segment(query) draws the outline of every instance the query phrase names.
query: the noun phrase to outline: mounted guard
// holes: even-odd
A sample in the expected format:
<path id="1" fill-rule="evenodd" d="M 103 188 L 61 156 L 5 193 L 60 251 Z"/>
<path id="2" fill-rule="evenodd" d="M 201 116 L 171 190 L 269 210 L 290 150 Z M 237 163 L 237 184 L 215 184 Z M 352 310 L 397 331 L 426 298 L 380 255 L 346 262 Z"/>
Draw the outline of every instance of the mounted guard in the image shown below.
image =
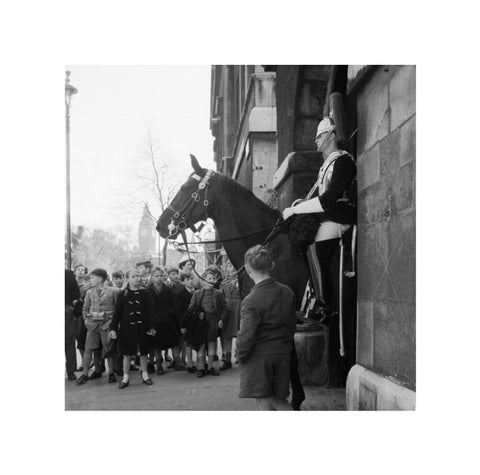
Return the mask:
<path id="1" fill-rule="evenodd" d="M 311 282 L 315 295 L 316 312 L 324 323 L 332 323 L 332 328 L 338 325 L 339 347 L 341 357 L 345 356 L 344 329 L 344 306 L 351 308 L 355 300 L 354 287 L 356 286 L 354 264 L 356 225 L 356 164 L 350 153 L 343 149 L 342 133 L 337 133 L 336 125 L 331 115 L 322 119 L 318 126 L 315 141 L 318 151 L 322 152 L 324 159 L 318 175 L 318 179 L 305 200 L 298 200 L 283 211 L 283 218 L 287 219 L 294 215 L 301 215 L 304 221 L 308 215 L 310 219 L 308 226 L 314 226 L 311 236 L 312 242 L 306 249 L 311 278 Z M 349 332 L 353 323 L 349 322 Z"/>

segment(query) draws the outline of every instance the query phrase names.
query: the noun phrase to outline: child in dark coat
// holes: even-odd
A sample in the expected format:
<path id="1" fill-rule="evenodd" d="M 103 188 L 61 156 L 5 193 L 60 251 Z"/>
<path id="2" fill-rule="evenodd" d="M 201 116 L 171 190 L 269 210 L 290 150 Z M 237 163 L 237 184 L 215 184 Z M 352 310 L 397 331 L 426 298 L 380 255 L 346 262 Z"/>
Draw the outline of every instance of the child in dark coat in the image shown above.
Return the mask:
<path id="1" fill-rule="evenodd" d="M 184 288 L 175 295 L 175 303 L 176 315 L 178 319 L 178 324 L 179 328 L 182 328 L 184 318 L 192 298 L 192 296 L 195 290 L 195 281 L 192 274 L 190 273 L 181 272 L 180 277 L 181 282 L 184 284 Z M 190 373 L 195 373 L 197 369 L 193 366 L 192 355 L 192 350 L 191 346 L 188 346 L 184 335 L 182 332 L 179 342 L 180 349 L 182 354 L 182 361 L 187 367 L 187 371 Z"/>
<path id="2" fill-rule="evenodd" d="M 225 299 L 221 291 L 213 288 L 216 281 L 216 277 L 212 271 L 206 271 L 203 275 L 203 289 L 195 291 L 192 297 L 183 326 L 185 332 L 187 344 L 198 352 L 199 364 L 199 370 L 197 377 L 201 378 L 208 374 L 216 376 L 220 374 L 213 366 L 216 343 L 218 335 L 218 329 L 222 328 L 226 310 L 226 304 Z M 208 350 L 208 372 L 205 368 L 206 359 L 205 354 L 206 347 Z"/>
<path id="3" fill-rule="evenodd" d="M 119 385 L 120 390 L 127 387 L 129 382 L 130 359 L 139 352 L 143 383 L 149 385 L 153 384 L 152 380 L 148 377 L 148 366 L 149 336 L 155 336 L 153 312 L 153 303 L 151 295 L 149 291 L 140 287 L 140 277 L 139 272 L 135 269 L 131 269 L 126 272 L 128 284 L 126 288 L 120 292 L 117 298 L 115 309 L 112 321 L 110 325 L 110 338 L 116 339 L 118 334 L 120 349 L 123 355 L 123 378 Z"/>
<path id="4" fill-rule="evenodd" d="M 180 351 L 178 346 L 180 331 L 180 325 L 178 325 L 176 320 L 174 295 L 171 289 L 163 283 L 164 270 L 156 266 L 152 272 L 149 290 L 151 294 L 154 306 L 154 315 L 156 334 L 151 340 L 151 348 L 154 349 L 157 365 L 157 375 L 164 374 L 162 353 L 160 352 L 172 348 L 174 359 L 174 366 L 175 370 L 179 370 L 183 369 L 180 358 Z"/>
<path id="5" fill-rule="evenodd" d="M 240 328 L 238 333 L 236 350 L 240 363 L 240 398 L 255 398 L 258 410 L 293 410 L 286 399 L 289 394 L 290 372 L 290 356 L 294 342 L 294 336 L 296 325 L 296 316 L 295 297 L 290 288 L 276 281 L 270 276 L 274 266 L 272 253 L 268 247 L 257 245 L 247 251 L 245 255 L 245 269 L 255 284 L 250 293 L 242 300 Z"/>

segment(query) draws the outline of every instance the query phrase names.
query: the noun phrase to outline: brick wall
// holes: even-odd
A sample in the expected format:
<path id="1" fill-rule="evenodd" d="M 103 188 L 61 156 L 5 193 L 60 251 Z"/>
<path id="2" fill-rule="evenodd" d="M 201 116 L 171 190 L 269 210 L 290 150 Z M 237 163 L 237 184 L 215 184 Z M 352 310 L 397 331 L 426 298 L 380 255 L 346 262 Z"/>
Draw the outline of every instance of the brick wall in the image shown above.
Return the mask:
<path id="1" fill-rule="evenodd" d="M 358 320 L 357 363 L 377 373 L 394 377 L 410 388 L 415 388 L 415 165 L 415 89 L 416 75 L 414 66 L 381 66 L 350 94 L 356 96 L 358 129 L 357 148 L 359 210 L 358 223 L 358 267 L 359 271 L 358 288 Z"/>

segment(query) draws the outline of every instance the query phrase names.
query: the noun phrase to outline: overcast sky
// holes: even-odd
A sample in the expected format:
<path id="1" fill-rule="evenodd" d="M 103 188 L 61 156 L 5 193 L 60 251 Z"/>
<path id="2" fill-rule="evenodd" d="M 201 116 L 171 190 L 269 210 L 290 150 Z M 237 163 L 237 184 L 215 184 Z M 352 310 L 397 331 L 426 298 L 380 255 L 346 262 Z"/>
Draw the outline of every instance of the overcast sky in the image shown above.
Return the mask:
<path id="1" fill-rule="evenodd" d="M 141 151 L 149 131 L 159 143 L 162 160 L 170 164 L 170 176 L 173 181 L 184 181 L 191 170 L 189 154 L 194 153 L 204 167 L 214 167 L 211 134 L 209 127 L 210 79 L 210 66 L 66 66 L 71 72 L 71 84 L 79 90 L 72 100 L 71 115 L 71 206 L 72 224 L 93 227 L 109 227 L 117 225 L 130 225 L 136 230 L 142 211 L 141 203 L 137 203 L 135 198 L 143 198 L 137 173 L 141 160 Z"/>

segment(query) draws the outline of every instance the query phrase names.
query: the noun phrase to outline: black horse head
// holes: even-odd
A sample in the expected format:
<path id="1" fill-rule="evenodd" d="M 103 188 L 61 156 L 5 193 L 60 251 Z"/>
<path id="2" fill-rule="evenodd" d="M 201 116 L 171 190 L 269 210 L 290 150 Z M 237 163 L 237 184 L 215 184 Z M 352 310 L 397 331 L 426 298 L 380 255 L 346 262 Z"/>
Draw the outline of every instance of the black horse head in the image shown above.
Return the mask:
<path id="1" fill-rule="evenodd" d="M 208 184 L 204 187 L 202 187 L 206 175 L 208 171 L 201 167 L 194 155 L 190 155 L 193 172 L 185 183 L 180 188 L 174 198 L 159 218 L 156 228 L 161 237 L 165 238 L 169 237 L 175 239 L 179 232 L 187 228 L 193 228 L 198 221 L 207 220 L 207 211 L 208 203 L 205 203 Z"/>

